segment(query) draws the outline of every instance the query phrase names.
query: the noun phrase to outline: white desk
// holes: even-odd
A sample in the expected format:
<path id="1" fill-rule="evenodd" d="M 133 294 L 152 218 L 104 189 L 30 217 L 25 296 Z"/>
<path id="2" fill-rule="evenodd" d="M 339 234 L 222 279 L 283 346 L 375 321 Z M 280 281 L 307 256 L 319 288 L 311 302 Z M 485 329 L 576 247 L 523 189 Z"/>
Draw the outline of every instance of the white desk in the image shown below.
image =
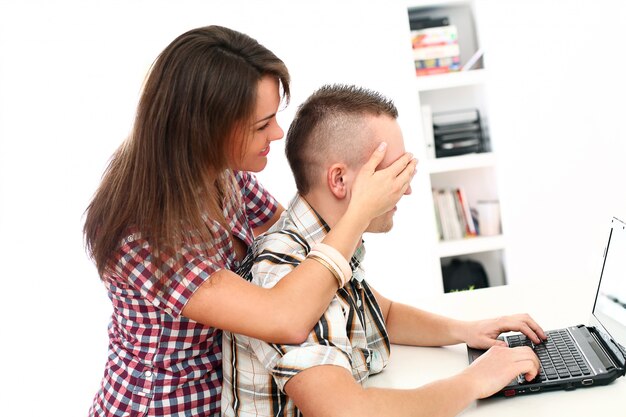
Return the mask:
<path id="1" fill-rule="evenodd" d="M 460 293 L 447 294 L 423 301 L 418 307 L 452 317 L 468 319 L 490 318 L 500 315 L 526 312 L 532 315 L 545 330 L 579 324 L 586 324 L 593 305 L 596 283 L 591 281 L 572 286 L 567 297 L 549 297 L 519 286 L 505 286 Z M 576 417 L 581 416 L 626 416 L 626 378 L 620 377 L 610 385 L 565 391 L 550 392 L 509 398 L 495 398 L 477 401 L 463 412 L 462 416 L 496 416 L 512 417 L 524 415 L 525 417 L 560 416 Z M 468 366 L 466 346 L 462 344 L 443 348 L 429 348 L 392 345 L 390 363 L 383 372 L 370 378 L 368 386 L 395 388 L 414 388 L 436 380 L 456 374 Z M 554 294 L 558 284 L 547 282 L 547 294 Z"/>

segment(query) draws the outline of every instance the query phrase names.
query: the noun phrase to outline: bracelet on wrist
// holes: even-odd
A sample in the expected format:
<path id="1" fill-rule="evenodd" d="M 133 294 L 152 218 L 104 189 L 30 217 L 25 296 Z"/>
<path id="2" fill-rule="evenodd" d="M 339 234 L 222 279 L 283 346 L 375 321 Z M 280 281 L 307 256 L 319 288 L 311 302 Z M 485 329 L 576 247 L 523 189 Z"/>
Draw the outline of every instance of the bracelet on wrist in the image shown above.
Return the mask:
<path id="1" fill-rule="evenodd" d="M 345 279 L 344 284 L 350 280 L 352 275 L 352 271 L 349 263 L 346 259 L 338 250 L 331 246 L 327 244 L 322 243 L 318 243 L 311 249 L 314 251 L 321 252 L 333 261 L 335 265 L 339 267 Z"/>
<path id="2" fill-rule="evenodd" d="M 338 288 L 342 288 L 344 283 L 344 278 L 339 270 L 335 267 L 329 262 L 327 260 L 315 253 L 310 253 L 307 255 L 307 259 L 311 259 L 316 261 L 328 269 L 336 280 L 338 285 Z"/>

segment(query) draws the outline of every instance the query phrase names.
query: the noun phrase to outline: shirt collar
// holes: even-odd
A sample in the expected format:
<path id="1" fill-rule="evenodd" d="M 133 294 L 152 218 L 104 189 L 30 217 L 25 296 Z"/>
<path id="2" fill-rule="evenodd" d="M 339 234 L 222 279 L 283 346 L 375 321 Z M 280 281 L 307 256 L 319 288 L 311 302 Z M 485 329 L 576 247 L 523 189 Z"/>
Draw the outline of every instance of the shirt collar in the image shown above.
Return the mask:
<path id="1" fill-rule="evenodd" d="M 330 230 L 330 227 L 308 202 L 301 195 L 297 194 L 290 203 L 287 212 L 289 217 L 309 246 L 308 251 L 317 243 L 321 242 Z M 350 261 L 350 266 L 353 272 L 361 265 L 365 254 L 365 248 L 362 240 Z"/>

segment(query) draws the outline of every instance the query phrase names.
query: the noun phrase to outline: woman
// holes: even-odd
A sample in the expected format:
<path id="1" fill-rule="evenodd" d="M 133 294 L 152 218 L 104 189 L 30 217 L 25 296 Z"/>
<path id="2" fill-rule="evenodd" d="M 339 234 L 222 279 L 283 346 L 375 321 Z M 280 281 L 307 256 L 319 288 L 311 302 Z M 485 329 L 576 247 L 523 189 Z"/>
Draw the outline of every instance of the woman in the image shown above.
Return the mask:
<path id="1" fill-rule="evenodd" d="M 289 99 L 289 74 L 283 62 L 252 38 L 224 27 L 213 26 L 192 30 L 176 38 L 157 58 L 146 81 L 138 107 L 133 132 L 116 152 L 87 211 L 84 229 L 86 243 L 114 306 L 109 331 L 109 356 L 101 387 L 90 410 L 90 415 L 219 415 L 221 380 L 221 330 L 225 329 L 271 342 L 301 343 L 325 309 L 339 285 L 345 283 L 345 266 L 370 220 L 393 207 L 405 191 L 415 171 L 415 161 L 408 153 L 386 170 L 374 171 L 384 155 L 383 144 L 360 173 L 349 210 L 324 241 L 326 262 L 308 258 L 273 289 L 260 289 L 235 274 L 254 238 L 274 224 L 284 209 L 250 174 L 264 169 L 271 142 L 284 136 L 275 116 L 281 101 Z"/>

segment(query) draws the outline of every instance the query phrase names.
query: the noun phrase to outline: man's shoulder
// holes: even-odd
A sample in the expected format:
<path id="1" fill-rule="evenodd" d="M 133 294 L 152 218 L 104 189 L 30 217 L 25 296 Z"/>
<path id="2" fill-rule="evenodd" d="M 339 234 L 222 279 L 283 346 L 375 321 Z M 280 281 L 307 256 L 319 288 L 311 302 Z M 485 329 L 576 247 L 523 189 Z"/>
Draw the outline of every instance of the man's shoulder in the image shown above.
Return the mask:
<path id="1" fill-rule="evenodd" d="M 295 253 L 307 254 L 310 250 L 310 243 L 303 232 L 294 221 L 292 210 L 294 208 L 290 206 L 287 210 L 284 211 L 279 219 L 267 232 L 260 236 L 255 241 L 255 252 L 257 255 L 265 251 L 294 254 Z"/>
<path id="2" fill-rule="evenodd" d="M 310 250 L 310 245 L 294 227 L 287 227 L 283 228 L 274 228 L 257 238 L 254 244 L 255 262 L 259 262 L 259 257 L 269 253 L 291 255 L 301 255 L 303 258 Z"/>
<path id="3" fill-rule="evenodd" d="M 253 251 L 251 270 L 251 281 L 257 285 L 268 288 L 273 286 L 304 260 L 310 249 L 305 239 L 303 239 L 296 229 L 290 228 L 274 228 L 255 239 Z"/>

